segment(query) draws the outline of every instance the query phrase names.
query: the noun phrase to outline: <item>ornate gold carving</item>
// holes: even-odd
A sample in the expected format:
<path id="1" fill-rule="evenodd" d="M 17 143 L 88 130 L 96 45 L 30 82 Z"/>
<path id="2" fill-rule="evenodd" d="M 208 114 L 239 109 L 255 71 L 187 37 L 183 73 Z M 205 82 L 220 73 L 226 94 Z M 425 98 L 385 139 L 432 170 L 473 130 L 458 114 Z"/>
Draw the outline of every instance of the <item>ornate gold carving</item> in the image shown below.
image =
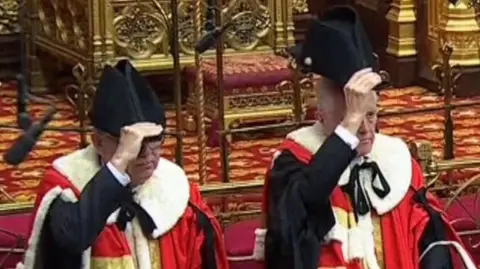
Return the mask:
<path id="1" fill-rule="evenodd" d="M 480 32 L 480 27 L 476 18 L 476 12 L 474 8 L 467 5 L 464 1 L 460 1 L 455 5 L 451 4 L 447 1 L 443 1 L 442 16 L 441 22 L 439 26 L 440 44 L 448 43 L 452 45 L 453 51 L 451 58 L 451 64 L 453 65 L 457 64 L 461 66 L 473 66 L 480 65 L 480 48 L 479 44 Z"/>
<path id="2" fill-rule="evenodd" d="M 232 2 L 223 12 L 233 25 L 226 32 L 226 43 L 234 49 L 242 51 L 249 51 L 254 49 L 258 46 L 260 41 L 268 34 L 271 29 L 271 17 L 270 12 L 267 7 L 261 4 L 256 0 L 237 0 Z"/>
<path id="3" fill-rule="evenodd" d="M 114 25 L 115 33 L 114 38 L 118 46 L 119 46 L 125 50 L 128 56 L 138 59 L 143 59 L 148 58 L 155 53 L 159 44 L 160 44 L 167 33 L 167 28 L 160 14 L 154 11 L 155 9 L 150 5 L 137 3 L 126 6 L 122 11 L 120 15 L 115 18 L 113 23 Z"/>
<path id="4" fill-rule="evenodd" d="M 416 48 L 415 25 L 416 18 L 415 13 L 415 8 L 413 0 L 394 0 L 389 11 L 386 16 L 389 23 L 389 30 L 388 43 L 386 51 L 389 54 L 398 57 L 406 57 L 413 56 L 417 54 Z"/>
<path id="5" fill-rule="evenodd" d="M 0 34 L 7 34 L 17 32 L 19 31 L 19 22 L 18 18 L 19 4 L 17 0 L 2 0 L 0 3 Z"/>
<path id="6" fill-rule="evenodd" d="M 94 85 L 88 85 L 88 74 L 86 69 L 83 65 L 79 63 L 72 68 L 72 73 L 77 83 L 78 84 L 70 84 L 65 87 L 65 96 L 68 102 L 73 106 L 77 108 L 77 113 L 86 113 L 90 110 L 92 103 L 92 97 L 96 90 Z M 82 98 L 79 94 L 83 94 Z M 81 99 L 81 103 L 80 104 L 79 99 Z"/>
<path id="7" fill-rule="evenodd" d="M 178 27 L 179 31 L 179 43 L 180 51 L 186 54 L 190 55 L 194 55 L 194 46 L 196 41 L 195 36 L 194 18 L 194 6 L 193 2 L 189 1 L 181 1 L 178 7 L 179 23 Z M 201 27 L 201 31 L 203 32 L 203 27 Z M 172 15 L 169 15 L 170 20 Z"/>
<path id="8" fill-rule="evenodd" d="M 427 10 L 428 34 L 431 39 L 437 40 L 438 36 L 438 27 L 440 23 L 443 5 L 438 3 L 437 1 L 428 1 L 426 2 Z"/>
<path id="9" fill-rule="evenodd" d="M 64 44 L 69 44 L 73 39 L 72 23 L 72 19 L 69 15 L 67 7 L 66 1 L 59 1 L 51 0 L 54 10 L 55 18 L 55 22 L 57 34 L 57 40 Z"/>
<path id="10" fill-rule="evenodd" d="M 308 3 L 306 0 L 293 0 L 293 14 L 300 14 L 307 13 L 309 12 Z"/>
<path id="11" fill-rule="evenodd" d="M 233 92 L 224 97 L 225 115 L 225 125 L 227 129 L 233 124 L 237 125 L 241 123 L 249 122 L 292 119 L 293 117 L 293 83 L 290 81 L 284 81 L 273 87 L 276 89 L 266 86 L 262 88 L 234 89 L 229 91 Z M 218 107 L 218 99 L 217 90 L 209 85 L 205 85 L 205 105 L 206 115 L 210 118 L 216 118 Z M 299 80 L 301 88 L 303 110 L 304 114 L 307 106 L 307 100 L 313 91 L 313 82 L 311 77 L 306 77 Z M 191 84 L 188 100 L 188 109 L 189 113 L 194 115 L 196 104 L 196 97 L 193 86 Z"/>
<path id="12" fill-rule="evenodd" d="M 480 0 L 469 0 L 467 5 L 469 6 L 467 7 L 472 7 L 476 9 L 478 9 L 480 6 Z"/>

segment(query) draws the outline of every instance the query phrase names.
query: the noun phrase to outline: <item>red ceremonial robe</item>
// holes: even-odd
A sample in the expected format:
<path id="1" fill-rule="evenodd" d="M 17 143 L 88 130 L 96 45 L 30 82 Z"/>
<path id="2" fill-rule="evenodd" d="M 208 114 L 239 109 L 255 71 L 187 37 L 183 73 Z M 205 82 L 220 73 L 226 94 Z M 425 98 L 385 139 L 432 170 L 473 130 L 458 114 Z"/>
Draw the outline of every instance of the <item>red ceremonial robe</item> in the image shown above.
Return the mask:
<path id="1" fill-rule="evenodd" d="M 405 143 L 399 139 L 377 133 L 371 153 L 367 157 L 371 160 L 376 162 L 391 187 L 390 193 L 384 198 L 378 197 L 372 189 L 371 176 L 360 173 L 360 179 L 370 200 L 373 209 L 371 213 L 359 217 L 356 221 L 350 200 L 340 187 L 348 184 L 351 166 L 347 168 L 341 176 L 337 186 L 331 195 L 330 200 L 335 218 L 335 225 L 324 238 L 325 244 L 321 247 L 319 264 L 319 268 L 328 269 L 338 268 L 353 269 L 416 269 L 420 268 L 420 260 L 424 253 L 420 253 L 419 243 L 430 220 L 430 216 L 422 205 L 414 200 L 416 194 L 424 188 L 424 180 L 422 172 L 418 164 L 413 160 Z M 318 123 L 290 133 L 275 155 L 274 159 L 284 151 L 290 151 L 300 163 L 308 164 L 314 154 L 320 147 L 326 138 L 323 134 L 322 126 Z M 442 212 L 441 219 L 445 225 L 447 241 L 437 242 L 431 245 L 442 244 L 450 245 L 459 255 L 453 259 L 455 269 L 463 262 L 470 269 L 475 268 L 474 264 L 462 245 L 460 240 Z M 263 246 L 266 230 L 256 230 L 256 244 L 254 253 L 259 260 L 263 259 Z M 263 211 L 265 217 L 268 211 L 268 175 L 264 186 Z M 428 193 L 426 195 L 429 206 L 438 212 L 441 212 L 439 204 L 433 196 Z M 361 162 L 358 158 L 353 163 Z"/>
<path id="2" fill-rule="evenodd" d="M 151 179 L 140 186 L 134 191 L 134 200 L 148 213 L 155 223 L 157 228 L 151 236 L 157 239 L 146 239 L 135 217 L 123 233 L 115 224 L 119 210 L 113 212 L 108 219 L 103 230 L 97 238 L 94 244 L 83 253 L 82 262 L 82 269 L 104 269 L 108 268 L 123 269 L 202 269 L 202 261 L 201 250 L 205 235 L 199 229 L 197 215 L 189 204 L 195 207 L 206 215 L 212 224 L 215 236 L 215 256 L 218 269 L 224 269 L 228 268 L 221 229 L 219 224 L 206 204 L 202 199 L 198 188 L 193 184 L 189 183 L 183 170 L 175 164 L 162 158 Z M 99 169 L 98 156 L 92 146 L 58 159 L 53 164 L 53 169 L 47 171 L 39 190 L 35 205 L 34 219 L 32 223 L 28 249 L 26 253 L 24 263 L 18 268 L 32 269 L 37 268 L 37 262 L 42 259 L 37 254 L 45 247 L 39 242 L 48 210 L 53 201 L 59 196 L 65 201 L 76 202 L 82 190 Z"/>

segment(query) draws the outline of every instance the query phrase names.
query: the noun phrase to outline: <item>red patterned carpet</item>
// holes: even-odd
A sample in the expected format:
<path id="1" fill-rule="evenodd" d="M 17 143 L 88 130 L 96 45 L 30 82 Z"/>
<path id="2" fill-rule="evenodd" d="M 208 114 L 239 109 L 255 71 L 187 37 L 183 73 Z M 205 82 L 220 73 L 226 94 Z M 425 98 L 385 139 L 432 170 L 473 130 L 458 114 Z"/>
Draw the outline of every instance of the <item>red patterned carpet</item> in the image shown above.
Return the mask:
<path id="1" fill-rule="evenodd" d="M 62 133 L 49 131 L 45 133 L 35 149 L 30 155 L 28 159 L 18 167 L 11 167 L 0 160 L 0 185 L 14 200 L 0 194 L 0 203 L 25 202 L 33 201 L 35 194 L 35 190 L 44 171 L 55 158 L 75 150 L 78 144 L 79 136 L 73 133 Z M 234 181 L 242 181 L 254 179 L 262 179 L 271 157 L 272 153 L 281 140 L 281 134 L 276 137 L 260 138 L 240 138 L 231 144 L 230 165 L 230 178 Z M 433 144 L 436 156 L 441 157 L 443 146 L 443 120 L 442 111 L 404 116 L 393 116 L 380 119 L 380 129 L 384 133 L 401 137 L 408 141 L 415 140 L 429 141 Z M 480 108 L 465 108 L 455 110 L 454 115 L 455 127 L 456 157 L 480 157 L 480 135 L 477 131 L 480 124 L 478 117 Z M 389 90 L 382 93 L 380 105 L 382 111 L 404 111 L 410 109 L 426 107 L 438 107 L 442 105 L 440 98 L 419 88 Z M 16 120 L 15 113 L 15 100 L 16 92 L 13 86 L 4 84 L 0 89 L 0 125 L 14 125 Z M 198 150 L 196 137 L 192 135 L 184 138 L 184 167 L 191 180 L 198 180 Z M 77 123 L 73 111 L 62 96 L 47 96 L 55 101 L 59 110 L 51 126 L 58 127 L 74 127 Z M 218 149 L 208 149 L 208 181 L 219 181 L 220 162 Z M 0 129 L 0 153 L 4 153 L 19 134 L 16 130 Z M 175 140 L 171 138 L 166 140 L 163 155 L 170 159 L 174 159 L 175 153 Z M 42 105 L 30 105 L 31 113 L 38 118 L 42 116 L 46 108 Z M 168 124 L 170 128 L 174 128 L 174 114 L 168 112 Z"/>

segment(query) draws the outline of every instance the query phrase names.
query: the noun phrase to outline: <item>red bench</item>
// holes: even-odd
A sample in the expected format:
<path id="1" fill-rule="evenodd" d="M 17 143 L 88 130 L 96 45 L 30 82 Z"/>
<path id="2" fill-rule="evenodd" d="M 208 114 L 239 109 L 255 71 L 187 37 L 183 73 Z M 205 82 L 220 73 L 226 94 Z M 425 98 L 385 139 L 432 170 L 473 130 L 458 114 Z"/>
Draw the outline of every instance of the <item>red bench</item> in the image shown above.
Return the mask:
<path id="1" fill-rule="evenodd" d="M 255 229 L 260 226 L 260 220 L 249 220 L 229 225 L 225 230 L 225 243 L 230 262 L 230 269 L 261 269 L 263 265 L 261 262 L 254 261 L 252 257 L 255 238 Z M 29 226 L 31 214 L 25 213 L 23 214 L 5 215 L 0 217 L 0 263 L 0 268 L 5 269 L 15 268 L 15 266 L 22 258 L 23 253 L 22 250 L 26 248 L 26 238 Z M 462 196 L 461 203 L 457 202 L 452 203 L 448 210 L 449 216 L 454 227 L 460 234 L 468 251 L 472 254 L 476 264 L 480 264 L 480 249 L 474 246 L 480 243 L 480 224 L 476 223 L 472 217 L 480 216 L 477 207 L 480 206 L 480 195 L 477 199 L 477 194 L 471 194 Z"/>

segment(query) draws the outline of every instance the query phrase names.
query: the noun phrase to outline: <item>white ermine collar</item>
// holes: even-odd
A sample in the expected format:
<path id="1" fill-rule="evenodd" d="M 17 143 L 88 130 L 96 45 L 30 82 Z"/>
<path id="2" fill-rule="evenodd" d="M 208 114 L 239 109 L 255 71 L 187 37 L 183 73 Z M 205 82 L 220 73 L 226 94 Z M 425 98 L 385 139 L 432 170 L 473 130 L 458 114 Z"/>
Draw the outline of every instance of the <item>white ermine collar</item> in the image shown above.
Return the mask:
<path id="1" fill-rule="evenodd" d="M 157 229 L 153 232 L 152 237 L 157 238 L 170 230 L 183 215 L 188 204 L 190 192 L 190 186 L 186 174 L 180 167 L 164 158 L 161 158 L 155 171 L 150 179 L 134 190 L 134 201 L 141 205 L 149 214 L 155 222 Z M 93 146 L 90 146 L 84 149 L 79 150 L 58 159 L 53 162 L 53 168 L 66 177 L 81 192 L 85 186 L 99 170 L 98 156 Z M 116 222 L 119 210 L 116 210 L 108 219 L 107 224 L 112 224 Z"/>
<path id="2" fill-rule="evenodd" d="M 412 170 L 411 156 L 408 147 L 401 139 L 395 138 L 380 134 L 376 134 L 371 153 L 367 155 L 368 159 L 376 162 L 386 179 L 391 188 L 390 193 L 382 199 L 376 195 L 372 188 L 371 178 L 361 177 L 361 181 L 371 201 L 372 205 L 376 210 L 379 215 L 385 214 L 395 208 L 402 200 L 408 191 L 411 184 Z M 287 135 L 287 139 L 291 139 L 309 151 L 313 154 L 319 149 L 326 139 L 323 129 L 323 126 L 319 123 L 294 131 Z M 342 186 L 348 183 L 350 175 L 351 167 L 355 164 L 363 161 L 363 158 L 356 158 L 348 168 L 342 174 L 338 184 Z"/>

